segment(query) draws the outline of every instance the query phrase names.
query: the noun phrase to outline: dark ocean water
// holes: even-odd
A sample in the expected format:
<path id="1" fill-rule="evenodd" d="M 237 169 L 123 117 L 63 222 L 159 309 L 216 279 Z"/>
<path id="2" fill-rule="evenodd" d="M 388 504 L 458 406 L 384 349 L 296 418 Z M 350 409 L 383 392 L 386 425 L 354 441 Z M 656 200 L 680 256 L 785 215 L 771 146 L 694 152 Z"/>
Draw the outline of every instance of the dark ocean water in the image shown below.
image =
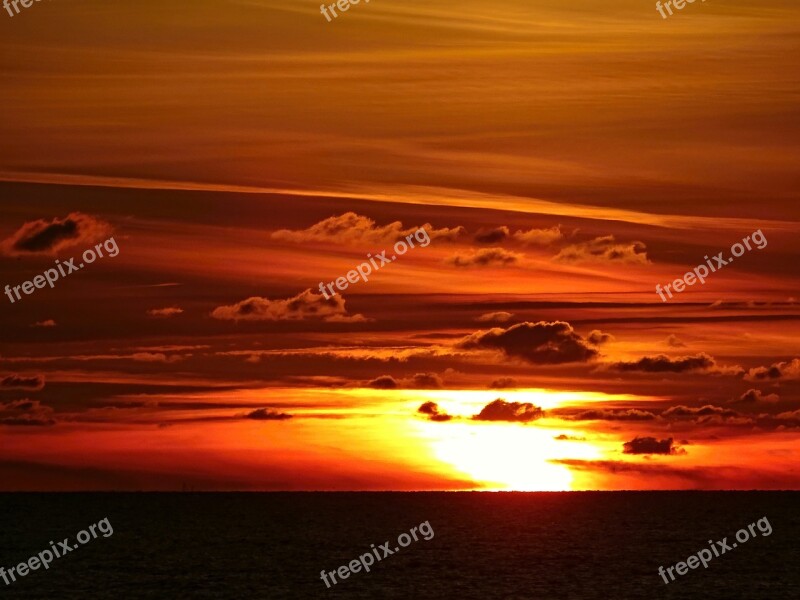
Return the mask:
<path id="1" fill-rule="evenodd" d="M 109 538 L 99 537 L 7 586 L 0 579 L 0 598 L 206 598 L 569 599 L 800 599 L 799 492 L 602 492 L 593 493 L 466 493 L 74 494 L 0 494 L 0 564 L 7 570 L 68 536 L 72 545 L 79 531 L 107 517 L 115 531 Z M 766 516 L 773 529 L 771 536 L 754 538 L 666 586 L 656 570 L 671 565 L 708 546 L 708 540 L 733 539 L 737 530 Z M 388 540 L 393 551 L 398 535 L 427 520 L 435 534 L 430 541 L 419 540 L 374 564 L 370 573 L 356 573 L 327 590 L 319 571 L 331 571 Z"/>

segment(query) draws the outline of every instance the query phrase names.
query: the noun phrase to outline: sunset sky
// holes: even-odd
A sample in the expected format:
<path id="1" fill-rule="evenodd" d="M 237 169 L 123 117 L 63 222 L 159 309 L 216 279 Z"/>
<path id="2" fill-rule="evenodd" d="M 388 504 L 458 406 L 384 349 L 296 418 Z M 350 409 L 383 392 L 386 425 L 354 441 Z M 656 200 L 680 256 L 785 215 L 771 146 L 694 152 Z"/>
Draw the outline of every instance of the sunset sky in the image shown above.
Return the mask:
<path id="1" fill-rule="evenodd" d="M 645 0 L 374 1 L 359 4 L 329 23 L 309 0 L 176 0 L 132 3 L 116 0 L 37 2 L 13 17 L 0 12 L 0 287 L 17 286 L 113 237 L 118 251 L 19 299 L 0 294 L 0 490 L 379 490 L 800 489 L 800 193 L 800 7 L 795 0 L 717 0 L 689 5 L 666 20 Z M 664 303 L 656 291 L 750 235 L 752 249 Z M 397 258 L 328 300 L 318 290 L 384 251 Z M 430 240 L 397 257 L 393 246 L 422 227 Z"/>

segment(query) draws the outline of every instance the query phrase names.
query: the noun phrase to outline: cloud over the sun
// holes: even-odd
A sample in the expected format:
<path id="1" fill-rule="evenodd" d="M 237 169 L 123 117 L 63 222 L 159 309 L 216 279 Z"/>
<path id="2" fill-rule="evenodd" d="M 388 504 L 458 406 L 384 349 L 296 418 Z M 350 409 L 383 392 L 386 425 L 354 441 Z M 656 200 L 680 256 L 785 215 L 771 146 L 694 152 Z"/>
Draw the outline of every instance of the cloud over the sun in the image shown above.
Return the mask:
<path id="1" fill-rule="evenodd" d="M 496 399 L 483 407 L 479 414 L 472 416 L 473 420 L 484 421 L 530 422 L 544 417 L 545 413 L 543 409 L 530 403 L 508 402 L 502 399 Z"/>
<path id="2" fill-rule="evenodd" d="M 430 401 L 422 404 L 418 409 L 418 413 L 427 415 L 429 420 L 439 422 L 451 421 L 453 417 L 441 411 L 437 403 Z"/>
<path id="3" fill-rule="evenodd" d="M 673 445 L 673 438 L 659 440 L 653 437 L 637 437 L 632 440 L 623 444 L 623 453 L 628 454 L 655 454 L 672 455 L 686 452 Z"/>

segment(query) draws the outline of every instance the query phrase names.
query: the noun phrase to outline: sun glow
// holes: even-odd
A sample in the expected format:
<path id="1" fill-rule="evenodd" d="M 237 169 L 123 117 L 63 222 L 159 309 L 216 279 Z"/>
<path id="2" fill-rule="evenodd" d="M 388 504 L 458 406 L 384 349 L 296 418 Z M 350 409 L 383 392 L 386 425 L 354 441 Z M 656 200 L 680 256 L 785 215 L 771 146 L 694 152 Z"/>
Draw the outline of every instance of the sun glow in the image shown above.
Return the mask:
<path id="1" fill-rule="evenodd" d="M 450 465 L 454 470 L 482 483 L 480 489 L 492 490 L 543 491 L 564 491 L 572 489 L 573 475 L 567 467 L 549 462 L 550 459 L 566 457 L 589 459 L 599 457 L 599 451 L 591 445 L 556 441 L 553 436 L 559 432 L 530 425 L 490 423 L 450 423 L 446 428 L 436 423 L 426 422 L 419 425 L 423 428 L 423 435 L 430 438 L 430 446 L 435 458 Z"/>

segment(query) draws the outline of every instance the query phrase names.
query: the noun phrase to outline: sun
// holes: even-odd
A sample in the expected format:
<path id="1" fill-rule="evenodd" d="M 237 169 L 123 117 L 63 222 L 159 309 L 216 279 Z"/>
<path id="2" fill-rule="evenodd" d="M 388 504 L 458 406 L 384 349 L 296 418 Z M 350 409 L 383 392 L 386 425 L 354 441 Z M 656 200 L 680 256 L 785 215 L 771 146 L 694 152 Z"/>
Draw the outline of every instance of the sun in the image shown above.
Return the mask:
<path id="1" fill-rule="evenodd" d="M 567 491 L 571 489 L 572 474 L 568 468 L 547 461 L 563 453 L 551 431 L 517 424 L 453 423 L 446 428 L 440 427 L 434 430 L 435 424 L 424 423 L 433 437 L 430 441 L 432 451 L 436 459 L 448 464 L 455 471 L 462 475 L 466 475 L 482 484 L 481 489 L 492 490 L 539 491 Z"/>

